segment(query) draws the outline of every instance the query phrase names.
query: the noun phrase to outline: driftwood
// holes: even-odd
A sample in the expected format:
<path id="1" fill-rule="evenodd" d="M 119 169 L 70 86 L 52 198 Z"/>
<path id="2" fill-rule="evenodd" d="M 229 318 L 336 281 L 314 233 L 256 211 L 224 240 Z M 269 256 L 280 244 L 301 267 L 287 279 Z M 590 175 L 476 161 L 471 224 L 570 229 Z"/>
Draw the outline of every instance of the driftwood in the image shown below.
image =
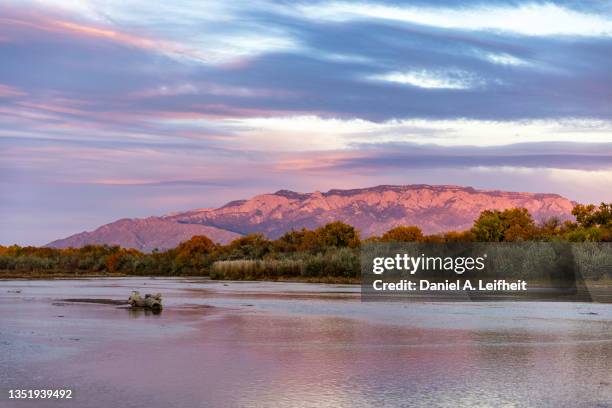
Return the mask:
<path id="1" fill-rule="evenodd" d="M 128 304 L 129 304 L 133 307 L 143 308 L 155 310 L 162 310 L 162 305 L 161 294 L 159 293 L 151 295 L 146 293 L 143 299 L 138 291 L 133 291 L 131 295 L 128 300 Z"/>

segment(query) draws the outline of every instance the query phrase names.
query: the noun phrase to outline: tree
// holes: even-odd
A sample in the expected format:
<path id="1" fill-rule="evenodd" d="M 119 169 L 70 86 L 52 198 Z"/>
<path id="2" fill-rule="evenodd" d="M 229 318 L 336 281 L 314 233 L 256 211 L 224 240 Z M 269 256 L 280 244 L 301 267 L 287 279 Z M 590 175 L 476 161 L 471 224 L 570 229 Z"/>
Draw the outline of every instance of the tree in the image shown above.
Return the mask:
<path id="1" fill-rule="evenodd" d="M 398 226 L 384 233 L 381 238 L 381 242 L 411 242 L 422 241 L 424 236 L 420 228 L 416 226 Z"/>
<path id="2" fill-rule="evenodd" d="M 272 250 L 272 244 L 262 233 L 254 233 L 236 239 L 226 246 L 226 250 L 228 253 L 228 259 L 261 259 Z"/>
<path id="3" fill-rule="evenodd" d="M 532 239 L 535 232 L 535 222 L 526 208 L 514 208 L 501 211 L 497 210 L 486 210 L 482 212 L 475 222 L 471 230 L 477 242 L 522 241 Z"/>
<path id="4" fill-rule="evenodd" d="M 543 220 L 537 228 L 537 232 L 536 232 L 538 239 L 549 240 L 560 235 L 562 233 L 564 225 L 558 217 L 551 217 L 551 218 Z"/>
<path id="5" fill-rule="evenodd" d="M 327 224 L 324 226 L 316 229 L 315 231 L 319 245 L 326 247 L 347 247 L 354 248 L 360 246 L 359 232 L 352 226 L 339 221 L 335 221 Z"/>
<path id="6" fill-rule="evenodd" d="M 596 207 L 592 204 L 587 205 L 577 204 L 572 211 L 573 216 L 574 215 L 579 226 L 586 228 L 595 226 L 604 227 L 612 227 L 612 203 L 607 204 L 602 202 L 599 207 Z"/>
<path id="7" fill-rule="evenodd" d="M 109 255 L 106 259 L 106 269 L 109 273 L 113 273 L 117 271 L 119 265 L 120 257 L 120 253 L 116 253 Z"/>
<path id="8" fill-rule="evenodd" d="M 443 234 L 444 242 L 473 242 L 475 239 L 474 234 L 469 230 L 467 231 L 450 231 Z"/>
<path id="9" fill-rule="evenodd" d="M 314 231 L 303 228 L 300 230 L 292 230 L 284 234 L 273 243 L 276 250 L 280 252 L 285 252 L 308 251 L 315 249 L 318 243 L 317 240 L 317 235 Z"/>
<path id="10" fill-rule="evenodd" d="M 173 267 L 174 272 L 178 274 L 186 273 L 201 273 L 209 267 L 212 261 L 209 255 L 215 248 L 215 245 L 212 240 L 205 236 L 193 236 L 192 238 L 178 245 L 173 251 L 168 251 L 174 254 Z"/>
<path id="11" fill-rule="evenodd" d="M 594 220 L 596 224 L 602 227 L 612 227 L 612 203 L 607 204 L 602 202 L 599 207 L 595 214 L 595 220 Z"/>
<path id="12" fill-rule="evenodd" d="M 501 217 L 501 212 L 496 210 L 486 210 L 481 213 L 479 217 L 475 222 L 471 230 L 478 242 L 499 242 L 503 240 L 505 229 L 503 221 Z"/>
<path id="13" fill-rule="evenodd" d="M 190 256 L 210 253 L 215 247 L 215 243 L 207 237 L 202 235 L 197 235 L 199 236 L 194 236 L 187 241 L 180 243 L 175 249 L 179 256 Z"/>
<path id="14" fill-rule="evenodd" d="M 571 242 L 580 242 L 589 241 L 594 242 L 599 241 L 608 242 L 612 240 L 612 203 L 607 204 L 602 202 L 599 206 L 578 204 L 573 208 L 572 213 L 576 217 L 576 222 L 566 222 L 561 232 L 564 239 Z"/>
<path id="15" fill-rule="evenodd" d="M 596 207 L 592 204 L 587 205 L 577 204 L 572 211 L 572 215 L 574 215 L 576 219 L 577 224 L 582 227 L 586 228 L 590 227 L 594 225 L 594 215 Z"/>

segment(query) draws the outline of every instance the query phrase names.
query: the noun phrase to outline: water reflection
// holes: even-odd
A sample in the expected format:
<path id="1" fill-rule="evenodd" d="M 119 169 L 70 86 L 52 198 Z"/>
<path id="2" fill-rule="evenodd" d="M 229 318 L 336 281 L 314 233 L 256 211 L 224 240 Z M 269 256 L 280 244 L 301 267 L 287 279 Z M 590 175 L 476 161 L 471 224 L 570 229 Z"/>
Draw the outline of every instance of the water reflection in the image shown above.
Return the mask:
<path id="1" fill-rule="evenodd" d="M 0 380 L 6 387 L 71 387 L 76 395 L 70 406 L 89 407 L 109 406 L 188 407 L 265 407 L 478 406 L 579 407 L 611 406 L 612 396 L 612 314 L 611 305 L 546 303 L 454 304 L 363 304 L 349 297 L 316 296 L 317 286 L 231 284 L 227 287 L 211 283 L 190 282 L 188 292 L 181 280 L 155 280 L 156 289 L 164 294 L 164 314 L 92 304 L 68 304 L 53 306 L 54 299 L 91 296 L 114 298 L 143 283 L 131 280 L 114 283 L 93 280 L 86 282 L 39 283 L 23 289 L 23 294 L 0 295 Z M 42 405 L 22 401 L 11 406 L 25 407 Z M 18 296 L 34 297 L 28 303 Z M 275 299 L 274 291 L 285 290 Z"/>
<path id="2" fill-rule="evenodd" d="M 145 308 L 129 307 L 131 308 L 126 308 L 130 317 L 133 318 L 148 317 L 153 316 L 157 317 L 161 314 L 163 309 L 153 309 Z"/>

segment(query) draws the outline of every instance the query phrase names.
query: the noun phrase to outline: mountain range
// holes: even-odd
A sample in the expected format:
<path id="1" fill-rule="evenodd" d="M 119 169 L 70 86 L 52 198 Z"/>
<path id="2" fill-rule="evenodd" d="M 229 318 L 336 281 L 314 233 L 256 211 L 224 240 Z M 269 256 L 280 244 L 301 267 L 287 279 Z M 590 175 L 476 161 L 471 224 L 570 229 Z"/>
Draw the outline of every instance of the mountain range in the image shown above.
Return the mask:
<path id="1" fill-rule="evenodd" d="M 417 225 L 427 234 L 456 230 L 470 229 L 474 220 L 483 210 L 525 207 L 537 221 L 555 216 L 561 219 L 572 219 L 571 210 L 576 203 L 556 194 L 549 194 L 485 190 L 449 185 L 383 185 L 375 187 L 345 190 L 333 189 L 326 192 L 300 193 L 287 190 L 282 190 L 269 194 L 261 194 L 246 200 L 233 201 L 213 210 L 208 208 L 138 219 L 123 219 L 104 225 L 93 231 L 80 233 L 49 243 L 49 247 L 79 247 L 89 244 L 110 244 L 147 251 L 171 248 L 195 235 L 206 235 L 215 242 L 226 243 L 239 236 L 256 232 L 262 233 L 271 238 L 277 238 L 287 231 L 304 227 L 312 229 L 332 221 L 343 221 L 359 229 L 362 237 L 379 235 L 396 226 L 403 225 Z"/>

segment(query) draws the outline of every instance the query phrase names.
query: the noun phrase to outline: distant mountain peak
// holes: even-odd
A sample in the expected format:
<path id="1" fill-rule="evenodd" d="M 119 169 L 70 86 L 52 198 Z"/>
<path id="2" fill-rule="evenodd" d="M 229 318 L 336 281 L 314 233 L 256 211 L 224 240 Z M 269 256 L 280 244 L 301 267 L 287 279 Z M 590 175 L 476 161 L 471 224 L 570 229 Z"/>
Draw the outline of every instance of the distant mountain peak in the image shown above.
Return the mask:
<path id="1" fill-rule="evenodd" d="M 571 219 L 571 211 L 575 203 L 557 194 L 482 190 L 454 185 L 438 185 L 416 184 L 412 185 L 381 185 L 367 188 L 347 189 L 332 189 L 326 192 L 301 193 L 289 190 L 280 190 L 270 194 L 261 194 L 249 199 L 235 200 L 215 209 L 202 209 L 168 214 L 162 217 L 150 217 L 142 219 L 122 219 L 99 228 L 94 231 L 81 233 L 48 244 L 55 247 L 80 246 L 91 244 L 113 244 L 145 250 L 170 248 L 194 235 L 205 235 L 217 242 L 226 242 L 241 235 L 256 232 L 275 238 L 292 229 L 314 228 L 336 220 L 348 223 L 359 229 L 363 237 L 381 234 L 397 225 L 418 225 L 426 233 L 469 229 L 477 216 L 484 210 L 523 207 L 528 209 L 536 220 L 552 217 Z"/>
<path id="2" fill-rule="evenodd" d="M 274 195 L 285 197 L 289 199 L 302 199 L 307 198 L 308 194 L 301 193 L 289 190 L 283 189 L 275 192 Z"/>

